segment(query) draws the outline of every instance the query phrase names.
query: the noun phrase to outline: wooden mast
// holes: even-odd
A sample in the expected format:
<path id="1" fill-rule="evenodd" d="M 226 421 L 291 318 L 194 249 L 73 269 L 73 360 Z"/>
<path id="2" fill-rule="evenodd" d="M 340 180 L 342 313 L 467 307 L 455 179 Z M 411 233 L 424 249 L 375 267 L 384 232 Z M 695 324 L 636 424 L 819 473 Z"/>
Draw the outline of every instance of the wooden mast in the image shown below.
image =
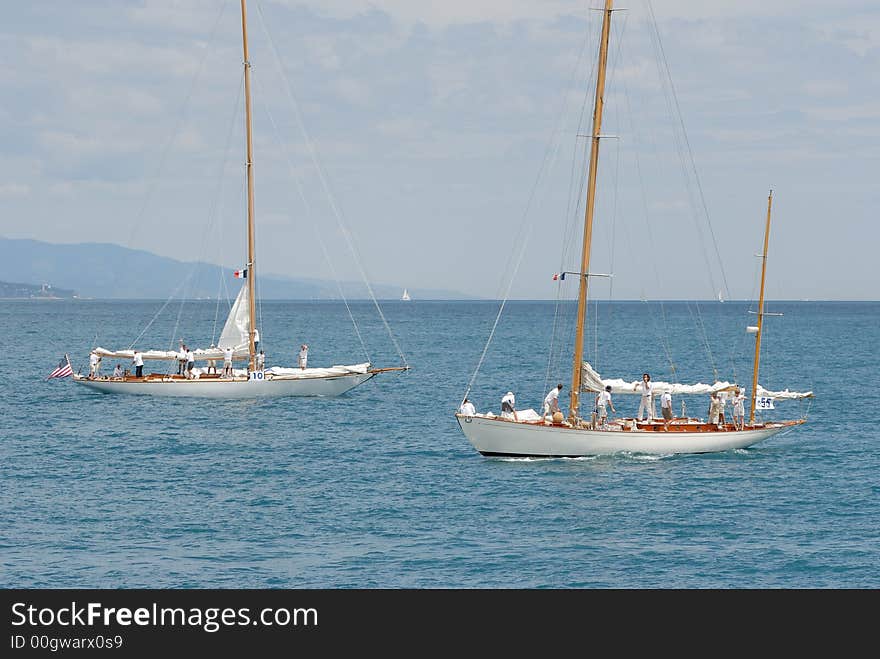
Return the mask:
<path id="1" fill-rule="evenodd" d="M 253 157 L 252 118 L 250 80 L 250 66 L 247 36 L 246 0 L 241 0 L 241 18 L 242 25 L 245 97 L 247 148 L 246 169 L 247 173 L 248 215 L 247 231 L 248 239 L 248 254 L 246 270 L 248 294 L 249 332 L 249 352 L 248 367 L 249 371 L 255 370 L 255 331 L 256 327 L 255 296 L 255 250 L 254 227 L 254 190 Z"/>
<path id="2" fill-rule="evenodd" d="M 752 386 L 750 400 L 750 411 L 749 424 L 754 426 L 755 418 L 755 408 L 758 379 L 761 336 L 764 312 L 764 297 L 765 283 L 771 214 L 772 198 L 772 189 L 768 196 L 767 215 L 766 220 L 764 242 L 762 258 L 762 268 L 759 301 L 759 305 L 757 315 L 757 327 L 753 371 Z"/>
<path id="3" fill-rule="evenodd" d="M 593 121 L 586 204 L 578 300 L 578 308 L 571 390 L 571 399 L 569 419 L 573 422 L 578 418 L 579 396 L 584 345 L 584 330 L 587 305 L 591 244 L 598 162 L 598 156 L 604 99 L 605 78 L 608 53 L 608 47 L 613 0 L 605 0 L 594 106 Z"/>

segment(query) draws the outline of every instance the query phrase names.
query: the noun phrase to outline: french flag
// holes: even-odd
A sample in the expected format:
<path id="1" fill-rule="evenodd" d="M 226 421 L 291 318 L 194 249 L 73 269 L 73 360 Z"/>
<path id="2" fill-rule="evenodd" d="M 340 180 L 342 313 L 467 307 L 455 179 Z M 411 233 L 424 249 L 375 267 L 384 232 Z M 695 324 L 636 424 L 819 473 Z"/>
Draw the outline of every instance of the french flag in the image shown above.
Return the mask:
<path id="1" fill-rule="evenodd" d="M 565 278 L 565 274 L 564 272 L 562 273 L 554 273 L 551 280 L 555 281 L 560 280 L 564 280 Z"/>
<path id="2" fill-rule="evenodd" d="M 238 278 L 243 279 L 247 277 L 247 269 L 243 269 L 241 270 L 237 270 L 233 273 L 235 278 Z"/>

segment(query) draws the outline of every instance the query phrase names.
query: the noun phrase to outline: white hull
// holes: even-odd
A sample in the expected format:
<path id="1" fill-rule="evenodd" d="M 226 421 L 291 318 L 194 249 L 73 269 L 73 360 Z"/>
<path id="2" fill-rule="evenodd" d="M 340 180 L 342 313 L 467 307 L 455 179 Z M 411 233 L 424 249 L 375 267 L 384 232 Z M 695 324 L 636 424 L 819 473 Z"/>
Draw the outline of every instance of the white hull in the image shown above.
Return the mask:
<path id="1" fill-rule="evenodd" d="M 658 455 L 719 452 L 752 446 L 800 422 L 787 422 L 738 431 L 733 430 L 697 432 L 693 431 L 599 430 L 582 429 L 539 423 L 519 423 L 498 418 L 467 417 L 457 413 L 457 419 L 464 434 L 477 451 L 486 456 L 539 457 L 578 457 L 608 455 L 619 453 L 646 454 Z"/>
<path id="2" fill-rule="evenodd" d="M 365 372 L 312 378 L 251 380 L 240 379 L 234 380 L 212 379 L 193 380 L 173 379 L 144 381 L 131 379 L 127 380 L 93 380 L 80 376 L 74 376 L 74 381 L 103 393 L 157 396 L 227 399 L 245 399 L 296 396 L 319 397 L 330 397 L 337 396 L 372 378 L 376 372 Z"/>

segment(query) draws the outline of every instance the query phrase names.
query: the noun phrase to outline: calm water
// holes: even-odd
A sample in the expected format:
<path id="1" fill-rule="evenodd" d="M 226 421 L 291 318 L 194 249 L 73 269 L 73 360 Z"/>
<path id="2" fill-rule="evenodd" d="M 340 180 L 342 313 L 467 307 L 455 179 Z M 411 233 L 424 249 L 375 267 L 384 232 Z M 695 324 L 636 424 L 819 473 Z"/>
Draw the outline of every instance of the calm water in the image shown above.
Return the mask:
<path id="1" fill-rule="evenodd" d="M 877 588 L 880 584 L 880 438 L 874 418 L 880 323 L 879 303 L 771 303 L 784 317 L 768 319 L 761 379 L 765 386 L 815 391 L 817 396 L 809 410 L 798 403 L 778 403 L 778 418 L 810 413 L 807 425 L 749 450 L 701 456 L 620 457 L 576 460 L 500 460 L 483 458 L 466 442 L 453 417 L 497 312 L 497 303 L 392 302 L 382 305 L 413 371 L 380 376 L 337 399 L 283 399 L 258 403 L 104 396 L 66 380 L 44 381 L 65 351 L 82 367 L 89 347 L 129 345 L 162 306 L 153 302 L 0 302 L 2 425 L 0 432 L 0 587 L 369 587 Z M 630 303 L 598 307 L 599 353 L 591 336 L 591 358 L 604 376 L 637 379 L 644 369 L 665 380 L 673 363 L 680 381 L 713 379 L 713 364 L 723 378 L 749 383 L 752 338 L 745 334 L 746 306 L 729 303 L 708 305 Z M 510 303 L 471 396 L 480 411 L 498 410 L 501 394 L 513 388 L 521 407 L 538 407 L 546 388 L 569 379 L 567 361 L 548 354 L 554 303 Z M 293 364 L 299 343 L 311 344 L 310 366 L 362 361 L 363 352 L 343 304 L 275 302 L 262 307 L 261 331 L 270 364 Z M 209 344 L 217 310 L 213 302 L 168 307 L 138 345 L 169 346 L 182 336 L 195 346 Z M 374 364 L 395 366 L 399 361 L 370 304 L 352 305 Z M 616 396 L 617 409 L 632 415 L 639 401 Z M 705 416 L 706 400 L 687 401 L 689 413 Z M 571 318 L 570 305 L 558 317 Z"/>

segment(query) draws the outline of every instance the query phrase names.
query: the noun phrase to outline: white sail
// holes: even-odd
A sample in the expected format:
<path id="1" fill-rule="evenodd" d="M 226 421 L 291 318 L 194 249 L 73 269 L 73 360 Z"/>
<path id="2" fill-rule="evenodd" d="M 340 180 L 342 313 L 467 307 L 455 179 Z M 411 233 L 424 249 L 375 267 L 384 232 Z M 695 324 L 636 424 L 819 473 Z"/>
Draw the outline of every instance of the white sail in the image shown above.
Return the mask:
<path id="1" fill-rule="evenodd" d="M 248 287 L 245 282 L 241 288 L 228 316 L 220 337 L 218 345 L 221 349 L 226 347 L 239 348 L 243 345 L 247 347 L 249 340 L 250 328 L 248 306 Z"/>
<path id="2" fill-rule="evenodd" d="M 247 357 L 249 353 L 249 339 L 248 292 L 247 285 L 243 285 L 230 311 L 220 337 L 218 347 L 193 349 L 194 355 L 197 360 L 215 359 L 222 360 L 224 356 L 223 348 L 228 347 L 233 348 L 234 357 Z M 179 359 L 178 351 L 172 350 L 148 350 L 139 352 L 144 360 L 175 360 Z M 132 359 L 134 355 L 134 349 L 113 350 L 97 347 L 94 351 L 102 357 L 117 359 Z"/>
<path id="3" fill-rule="evenodd" d="M 640 394 L 638 386 L 642 380 L 627 381 L 620 379 L 603 379 L 585 360 L 582 371 L 582 390 L 596 392 L 604 390 L 606 386 L 611 386 L 613 394 Z M 711 384 L 701 383 L 687 384 L 658 381 L 651 380 L 655 394 L 667 392 L 674 395 L 707 394 L 714 392 L 732 390 L 738 384 L 725 381 Z M 813 392 L 792 392 L 787 389 L 783 391 L 769 391 L 758 385 L 756 395 L 782 399 L 799 399 L 813 397 Z"/>

